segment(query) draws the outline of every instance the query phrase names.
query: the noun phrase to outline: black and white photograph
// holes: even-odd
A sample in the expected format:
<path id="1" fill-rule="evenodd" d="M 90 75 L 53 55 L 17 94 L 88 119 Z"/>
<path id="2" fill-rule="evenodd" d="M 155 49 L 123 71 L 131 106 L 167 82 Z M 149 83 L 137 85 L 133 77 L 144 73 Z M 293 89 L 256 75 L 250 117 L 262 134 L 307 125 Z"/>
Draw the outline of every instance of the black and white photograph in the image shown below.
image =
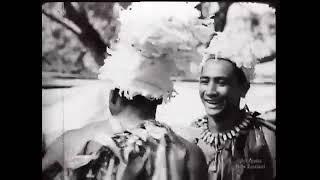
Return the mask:
<path id="1" fill-rule="evenodd" d="M 41 6 L 42 28 L 42 180 L 220 180 L 275 180 L 277 176 L 276 167 L 276 22 L 277 2 L 243 2 L 223 1 L 213 2 L 138 1 L 134 2 L 43 2 Z"/>

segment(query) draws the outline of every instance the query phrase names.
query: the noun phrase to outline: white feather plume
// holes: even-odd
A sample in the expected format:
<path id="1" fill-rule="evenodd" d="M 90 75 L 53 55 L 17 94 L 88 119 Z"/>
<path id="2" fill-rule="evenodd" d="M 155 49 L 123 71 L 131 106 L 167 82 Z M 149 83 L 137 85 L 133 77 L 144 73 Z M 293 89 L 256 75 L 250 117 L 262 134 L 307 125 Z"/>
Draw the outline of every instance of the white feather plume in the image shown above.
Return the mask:
<path id="1" fill-rule="evenodd" d="M 108 52 L 113 55 L 105 59 L 105 63 L 100 70 L 99 79 L 110 79 L 115 83 L 117 87 L 126 92 L 128 98 L 132 98 L 134 95 L 141 94 L 147 97 L 154 98 L 164 98 L 165 101 L 171 97 L 174 90 L 170 77 L 176 70 L 176 66 L 175 62 L 185 60 L 189 58 L 197 59 L 201 62 L 202 56 L 196 49 L 201 45 L 209 42 L 214 32 L 213 20 L 199 20 L 200 12 L 193 8 L 197 3 L 175 2 L 135 2 L 125 10 L 121 10 L 119 17 L 121 24 L 120 31 L 118 35 L 118 42 Z"/>

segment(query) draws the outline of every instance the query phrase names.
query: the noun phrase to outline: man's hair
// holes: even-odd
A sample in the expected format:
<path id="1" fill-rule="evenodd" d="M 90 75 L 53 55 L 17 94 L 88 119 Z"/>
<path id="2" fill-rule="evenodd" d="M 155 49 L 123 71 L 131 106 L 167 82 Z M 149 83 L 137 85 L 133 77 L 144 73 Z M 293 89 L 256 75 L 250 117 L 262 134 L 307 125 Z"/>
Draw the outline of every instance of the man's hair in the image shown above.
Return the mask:
<path id="1" fill-rule="evenodd" d="M 114 95 L 111 100 L 114 104 L 117 98 L 119 98 L 121 99 L 121 101 L 124 105 L 128 105 L 136 107 L 145 106 L 145 105 L 152 106 L 156 106 L 160 104 L 162 104 L 162 97 L 161 99 L 157 99 L 151 100 L 145 97 L 146 96 L 138 95 L 134 96 L 132 99 L 128 99 L 124 96 L 124 92 L 123 91 L 120 95 L 120 89 L 116 88 L 112 91 L 114 91 Z"/>
<path id="2" fill-rule="evenodd" d="M 218 60 L 222 60 L 230 62 L 232 64 L 234 68 L 234 72 L 239 84 L 242 85 L 250 85 L 250 83 L 246 77 L 245 74 L 241 68 L 237 67 L 237 65 L 235 63 L 228 59 L 224 58 L 217 58 Z M 207 60 L 206 60 L 202 66 L 201 67 L 201 74 L 203 70 L 203 68 L 208 61 L 212 61 L 216 59 L 211 58 Z"/>

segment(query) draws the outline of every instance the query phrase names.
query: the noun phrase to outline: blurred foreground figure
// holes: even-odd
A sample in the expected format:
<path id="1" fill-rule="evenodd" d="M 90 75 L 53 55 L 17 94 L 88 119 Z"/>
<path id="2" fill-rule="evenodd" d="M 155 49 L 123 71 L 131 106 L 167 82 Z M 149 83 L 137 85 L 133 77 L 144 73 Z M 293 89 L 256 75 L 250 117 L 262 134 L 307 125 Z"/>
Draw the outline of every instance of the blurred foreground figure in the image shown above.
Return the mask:
<path id="1" fill-rule="evenodd" d="M 204 50 L 204 54 L 203 61 L 201 65 L 201 71 L 199 89 L 200 98 L 205 108 L 206 114 L 193 122 L 191 127 L 186 131 L 181 134 L 187 139 L 196 143 L 202 149 L 205 154 L 208 167 L 208 172 L 209 180 L 270 180 L 275 178 L 275 125 L 264 120 L 258 117 L 259 113 L 255 112 L 250 112 L 247 106 L 240 107 L 240 99 L 245 98 L 246 94 L 250 87 L 250 81 L 253 78 L 256 61 L 260 57 L 255 48 L 256 47 L 252 41 L 238 33 L 233 35 L 223 32 L 213 37 L 208 48 Z"/>
<path id="2" fill-rule="evenodd" d="M 109 50 L 112 55 L 105 60 L 105 64 L 100 70 L 99 79 L 114 82 L 109 93 L 109 106 L 112 117 L 104 121 L 92 123 L 80 129 L 68 131 L 50 145 L 42 161 L 43 179 L 75 179 L 80 180 L 87 179 L 108 180 L 115 179 L 186 180 L 207 179 L 207 166 L 204 155 L 200 148 L 177 135 L 166 125 L 157 121 L 155 116 L 158 105 L 169 101 L 175 91 L 170 77 L 176 70 L 175 61 L 184 60 L 184 58 L 201 58 L 197 50 L 198 45 L 208 43 L 213 32 L 212 24 L 206 24 L 198 19 L 200 13 L 187 3 L 180 3 L 145 2 L 141 3 L 134 3 L 126 10 L 122 10 L 120 14 L 120 20 L 122 24 L 119 34 L 119 40 L 115 47 Z M 179 7 L 177 13 L 171 10 Z"/>

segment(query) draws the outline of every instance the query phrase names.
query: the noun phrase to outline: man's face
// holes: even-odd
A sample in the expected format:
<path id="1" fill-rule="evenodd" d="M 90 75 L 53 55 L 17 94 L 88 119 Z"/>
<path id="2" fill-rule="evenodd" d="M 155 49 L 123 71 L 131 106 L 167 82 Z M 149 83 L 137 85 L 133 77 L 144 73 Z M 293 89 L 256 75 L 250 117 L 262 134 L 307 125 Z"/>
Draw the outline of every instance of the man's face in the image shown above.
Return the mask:
<path id="1" fill-rule="evenodd" d="M 200 85 L 199 89 L 200 97 L 205 108 L 206 114 L 212 117 L 221 115 L 224 112 L 229 112 L 234 109 L 239 107 L 240 96 L 242 91 L 235 74 L 234 67 L 230 62 L 223 60 L 208 60 L 205 64 L 202 70 L 200 78 Z"/>

